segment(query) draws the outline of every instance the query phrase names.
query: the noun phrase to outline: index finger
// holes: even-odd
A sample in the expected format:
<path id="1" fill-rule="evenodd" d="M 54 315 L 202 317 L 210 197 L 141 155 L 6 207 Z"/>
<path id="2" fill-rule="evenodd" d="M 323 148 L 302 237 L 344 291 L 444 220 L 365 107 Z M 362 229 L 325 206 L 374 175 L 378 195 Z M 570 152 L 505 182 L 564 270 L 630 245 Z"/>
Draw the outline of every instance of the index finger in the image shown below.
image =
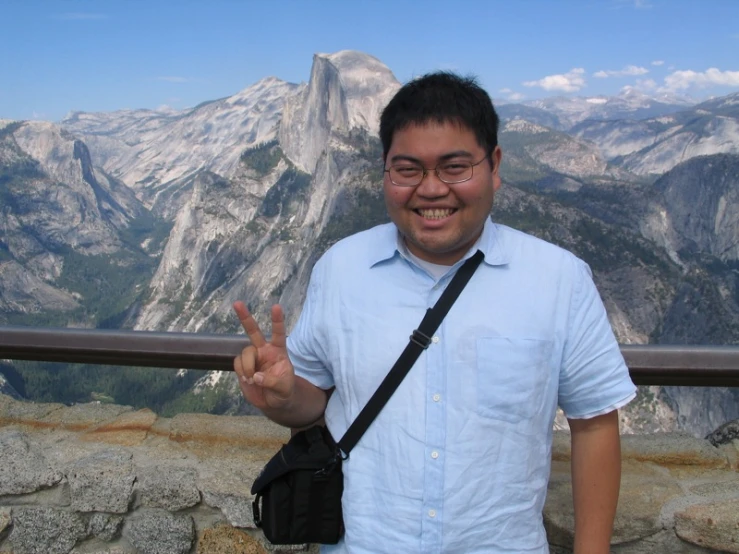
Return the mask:
<path id="1" fill-rule="evenodd" d="M 243 302 L 238 301 L 233 304 L 233 308 L 239 319 L 243 328 L 249 337 L 253 346 L 259 348 L 265 345 L 266 341 L 256 321 Z"/>

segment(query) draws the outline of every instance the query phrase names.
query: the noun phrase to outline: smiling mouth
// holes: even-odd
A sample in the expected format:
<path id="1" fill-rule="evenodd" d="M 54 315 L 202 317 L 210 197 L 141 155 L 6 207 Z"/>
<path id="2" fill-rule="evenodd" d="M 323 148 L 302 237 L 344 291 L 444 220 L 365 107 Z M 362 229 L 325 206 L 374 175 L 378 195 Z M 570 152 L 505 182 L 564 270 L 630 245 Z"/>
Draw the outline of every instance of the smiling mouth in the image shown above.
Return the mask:
<path id="1" fill-rule="evenodd" d="M 439 219 L 443 219 L 453 214 L 457 209 L 448 208 L 446 209 L 419 209 L 413 210 L 418 214 L 425 219 L 431 219 L 429 220 Z"/>

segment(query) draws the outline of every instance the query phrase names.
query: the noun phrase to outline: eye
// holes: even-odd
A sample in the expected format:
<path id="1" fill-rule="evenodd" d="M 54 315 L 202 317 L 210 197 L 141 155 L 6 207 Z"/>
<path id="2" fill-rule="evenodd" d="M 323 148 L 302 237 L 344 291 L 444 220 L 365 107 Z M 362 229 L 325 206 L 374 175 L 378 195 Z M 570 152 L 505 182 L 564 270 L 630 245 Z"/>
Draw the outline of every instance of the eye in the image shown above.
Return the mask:
<path id="1" fill-rule="evenodd" d="M 420 167 L 412 165 L 397 165 L 393 166 L 393 170 L 397 172 L 400 176 L 414 176 L 423 171 Z"/>
<path id="2" fill-rule="evenodd" d="M 470 168 L 470 164 L 463 162 L 451 162 L 443 165 L 438 168 L 443 172 L 450 175 L 458 175 L 462 174 Z"/>

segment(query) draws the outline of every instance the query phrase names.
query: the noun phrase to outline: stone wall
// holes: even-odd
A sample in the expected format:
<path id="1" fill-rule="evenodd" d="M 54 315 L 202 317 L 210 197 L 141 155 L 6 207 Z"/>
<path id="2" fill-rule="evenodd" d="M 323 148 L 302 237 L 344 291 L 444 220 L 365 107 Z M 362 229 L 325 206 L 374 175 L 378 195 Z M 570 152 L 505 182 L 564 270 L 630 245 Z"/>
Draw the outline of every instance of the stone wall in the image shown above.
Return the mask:
<path id="1" fill-rule="evenodd" d="M 170 419 L 157 417 L 152 411 L 113 405 L 91 404 L 71 406 L 22 402 L 0 395 L 0 553 L 26 554 L 105 553 L 114 554 L 258 553 L 308 549 L 270 546 L 252 526 L 250 485 L 263 465 L 288 437 L 289 432 L 258 416 L 231 417 L 184 413 Z M 715 448 L 710 442 L 681 434 L 623 436 L 623 480 L 612 550 L 616 554 L 684 554 L 715 552 L 739 553 L 739 440 L 729 435 L 724 444 Z M 571 552 L 573 519 L 569 473 L 569 437 L 560 431 L 555 436 L 551 482 L 544 516 L 553 554 Z"/>

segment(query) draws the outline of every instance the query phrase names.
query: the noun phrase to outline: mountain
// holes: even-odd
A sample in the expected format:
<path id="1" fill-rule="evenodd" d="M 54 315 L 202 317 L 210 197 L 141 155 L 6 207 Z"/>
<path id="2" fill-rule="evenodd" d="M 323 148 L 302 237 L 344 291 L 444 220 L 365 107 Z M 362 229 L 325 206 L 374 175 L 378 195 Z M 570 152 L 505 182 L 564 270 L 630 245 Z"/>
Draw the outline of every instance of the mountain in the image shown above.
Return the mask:
<path id="1" fill-rule="evenodd" d="M 503 124 L 500 129 L 499 141 L 505 148 L 501 171 L 511 182 L 527 184 L 550 188 L 554 187 L 575 190 L 581 185 L 580 179 L 595 176 L 600 176 L 606 174 L 607 162 L 595 145 L 564 133 L 521 119 L 514 119 Z"/>
<path id="2" fill-rule="evenodd" d="M 739 262 L 739 154 L 716 154 L 711 156 L 695 157 L 676 166 L 657 180 L 652 187 L 656 197 L 652 213 L 643 230 L 644 234 L 661 243 L 667 251 L 679 253 L 684 257 L 699 257 L 703 255 L 711 255 L 725 262 Z"/>
<path id="3" fill-rule="evenodd" d="M 198 171 L 206 169 L 226 176 L 238 167 L 240 154 L 246 148 L 271 141 L 275 138 L 285 99 L 301 87 L 269 76 L 229 98 L 203 103 L 187 111 L 161 113 L 148 111 L 132 112 L 128 111 L 90 115 L 75 113 L 62 120 L 61 126 L 85 141 L 93 152 L 94 163 L 129 186 L 145 206 L 167 218 L 171 218 L 179 205 L 176 200 L 181 192 L 192 186 L 191 178 Z"/>
<path id="4" fill-rule="evenodd" d="M 377 133 L 380 110 L 400 85 L 389 68 L 368 54 L 346 51 L 314 55 L 309 82 L 297 85 L 269 77 L 228 98 L 207 102 L 188 110 L 138 110 L 100 114 L 72 113 L 59 124 L 3 121 L 0 133 L 0 197 L 5 226 L 0 231 L 0 322 L 238 333 L 240 329 L 230 305 L 237 299 L 246 301 L 265 328 L 271 303 L 282 303 L 289 328 L 298 317 L 312 266 L 325 249 L 344 236 L 388 220 L 381 191 L 382 152 Z M 495 219 L 568 248 L 590 264 L 620 343 L 739 343 L 736 201 L 736 155 L 731 153 L 735 95 L 689 107 L 683 101 L 647 98 L 633 92 L 614 98 L 556 99 L 532 105 L 501 105 L 502 187 L 492 214 Z M 136 400 L 145 396 L 160 407 L 248 413 L 232 374 L 181 372 L 166 386 L 159 377 L 138 372 L 128 386 L 87 373 L 85 393 Z M 687 429 L 701 434 L 704 422 L 732 415 L 734 397 L 717 388 L 705 393 L 645 387 L 623 416 L 625 429 Z M 664 156 L 663 165 L 649 165 L 649 154 L 688 132 L 701 147 Z M 725 142 L 716 141 L 710 130 L 724 129 Z M 81 368 L 70 368 L 70 374 L 83 375 Z"/>
<path id="5" fill-rule="evenodd" d="M 18 400 L 22 399 L 23 397 L 19 390 L 25 393 L 25 386 L 22 378 L 12 365 L 6 362 L 0 361 L 0 395 L 5 395 Z"/>
<path id="6" fill-rule="evenodd" d="M 539 126 L 551 128 L 553 130 L 564 131 L 565 127 L 557 116 L 553 113 L 544 109 L 534 107 L 521 104 L 499 104 L 495 106 L 500 119 L 503 124 L 510 121 L 519 120 L 524 120 Z"/>
<path id="7" fill-rule="evenodd" d="M 278 300 L 286 306 L 288 322 L 296 320 L 313 263 L 328 245 L 344 235 L 338 230 L 354 228 L 348 217 L 367 212 L 373 221 L 385 221 L 384 208 L 376 184 L 379 176 L 381 152 L 378 139 L 370 133 L 377 131 L 380 103 L 399 87 L 391 72 L 370 56 L 355 52 L 341 52 L 331 55 L 315 55 L 309 84 L 286 99 L 278 140 L 240 151 L 239 163 L 228 178 L 212 172 L 197 174 L 190 194 L 175 217 L 174 229 L 150 288 L 150 300 L 143 307 L 135 327 L 219 331 L 235 329 L 231 305 L 237 298 L 247 300 L 257 313 L 266 313 L 268 306 Z M 298 148 L 304 137 L 313 137 L 314 150 Z"/>
<path id="8" fill-rule="evenodd" d="M 714 99 L 668 115 L 640 120 L 584 121 L 571 129 L 571 133 L 580 138 L 594 142 L 601 149 L 608 160 L 631 172 L 641 175 L 659 175 L 671 169 L 680 163 L 694 157 L 722 153 L 739 154 L 739 92 L 719 99 Z"/>
<path id="9" fill-rule="evenodd" d="M 152 272 L 154 262 L 147 248 L 157 248 L 152 233 L 154 226 L 151 216 L 129 187 L 93 166 L 87 146 L 64 129 L 47 122 L 6 122 L 0 130 L 0 205 L 3 225 L 0 230 L 0 321 L 7 323 L 50 324 L 101 324 L 107 316 L 100 315 L 112 309 L 124 310 L 136 293 L 136 289 Z"/>
<path id="10" fill-rule="evenodd" d="M 633 88 L 627 87 L 616 96 L 610 97 L 605 96 L 585 97 L 553 97 L 526 102 L 527 106 L 540 109 L 557 117 L 562 130 L 568 130 L 577 124 L 587 120 L 617 120 L 621 119 L 638 120 L 663 116 L 680 111 L 694 104 L 692 100 L 675 96 L 652 97 Z"/>
<path id="11" fill-rule="evenodd" d="M 301 171 L 314 173 L 316 163 L 332 133 L 341 132 L 346 133 L 353 129 L 363 129 L 374 135 L 378 135 L 380 112 L 400 86 L 390 70 L 374 57 L 351 51 L 342 51 L 332 55 L 318 54 L 314 56 L 310 80 L 307 87 L 287 101 L 279 135 L 279 142 L 285 153 Z"/>

